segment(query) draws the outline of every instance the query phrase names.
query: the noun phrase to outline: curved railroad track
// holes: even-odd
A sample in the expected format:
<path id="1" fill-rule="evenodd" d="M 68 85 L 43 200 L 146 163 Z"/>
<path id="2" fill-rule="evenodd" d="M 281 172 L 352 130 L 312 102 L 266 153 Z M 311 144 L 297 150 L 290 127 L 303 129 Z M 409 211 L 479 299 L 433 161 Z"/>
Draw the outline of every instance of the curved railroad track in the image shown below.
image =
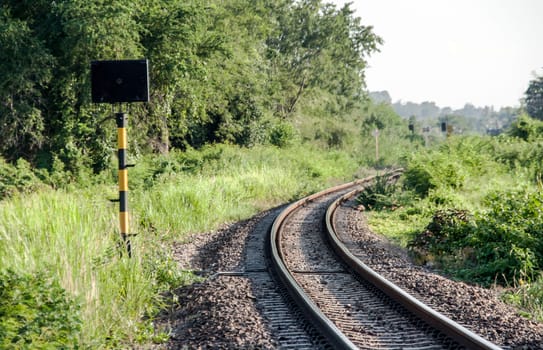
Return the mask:
<path id="1" fill-rule="evenodd" d="M 434 309 L 506 349 L 543 349 L 543 325 L 521 317 L 516 309 L 500 301 L 495 291 L 452 281 L 422 267 L 414 265 L 402 250 L 397 249 L 367 228 L 364 216 L 359 213 L 355 199 L 342 200 L 374 179 L 367 178 L 316 194 L 292 204 L 271 209 L 246 220 L 229 224 L 214 232 L 198 234 L 174 246 L 174 255 L 181 268 L 196 271 L 207 277 L 200 282 L 179 288 L 175 293 L 175 305 L 156 322 L 158 329 L 167 329 L 170 337 L 167 345 L 155 349 L 203 348 L 224 349 L 328 349 L 335 348 L 390 349 L 494 349 L 499 348 L 460 327 L 449 328 L 450 323 L 416 301 L 410 301 L 403 307 L 394 294 L 403 294 L 370 272 L 368 277 L 354 276 L 351 271 L 359 269 L 352 263 L 341 262 L 325 236 L 326 227 L 330 227 L 352 254 L 376 271 Z"/>
<path id="2" fill-rule="evenodd" d="M 282 211 L 273 222 L 269 239 L 270 258 L 275 272 L 292 298 L 309 321 L 327 340 L 332 347 L 346 349 L 374 349 L 378 348 L 395 349 L 500 349 L 497 345 L 491 343 L 417 300 L 369 268 L 348 250 L 337 236 L 334 221 L 335 210 L 342 201 L 353 196 L 375 178 L 372 177 L 331 188 L 295 202 Z M 401 175 L 399 170 L 386 175 L 392 180 Z"/>

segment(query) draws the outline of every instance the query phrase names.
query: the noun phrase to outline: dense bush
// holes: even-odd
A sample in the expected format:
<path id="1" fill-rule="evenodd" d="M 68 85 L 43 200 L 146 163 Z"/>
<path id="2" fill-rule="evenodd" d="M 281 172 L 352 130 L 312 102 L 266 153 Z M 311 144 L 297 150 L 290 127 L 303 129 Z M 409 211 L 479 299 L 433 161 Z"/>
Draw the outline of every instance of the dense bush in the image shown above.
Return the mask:
<path id="1" fill-rule="evenodd" d="M 459 192 L 469 188 L 474 179 L 483 178 L 487 176 L 495 177 L 514 169 L 516 165 L 510 158 L 507 152 L 511 150 L 511 146 L 517 145 L 517 141 L 510 144 L 509 139 L 498 139 L 475 137 L 461 137 L 457 138 L 451 138 L 445 143 L 436 148 L 409 155 L 406 159 L 407 164 L 404 176 L 404 184 L 405 188 L 414 192 L 422 198 L 426 197 L 435 189 Z M 526 148 L 521 151 L 531 153 Z M 538 147 L 531 147 L 532 151 Z"/>
<path id="2" fill-rule="evenodd" d="M 78 348 L 78 335 L 81 324 L 78 313 L 78 305 L 68 297 L 64 289 L 60 287 L 58 283 L 48 278 L 44 273 L 28 274 L 19 274 L 11 270 L 0 271 L 0 349 L 65 349 Z"/>
<path id="3" fill-rule="evenodd" d="M 456 190 L 462 188 L 466 181 L 466 174 L 461 162 L 456 158 L 448 156 L 434 157 L 432 158 L 418 157 L 412 160 L 409 167 L 405 172 L 404 184 L 406 189 L 414 192 L 422 198 L 428 196 L 431 190 L 440 187 Z"/>
<path id="4" fill-rule="evenodd" d="M 22 159 L 18 160 L 15 165 L 8 164 L 0 156 L 0 200 L 8 198 L 17 193 L 29 193 L 35 190 L 39 187 L 43 185 L 32 169 L 29 163 Z"/>
<path id="5" fill-rule="evenodd" d="M 413 154 L 406 158 L 406 170 L 402 179 L 404 189 L 416 195 L 418 199 L 405 203 L 398 216 L 402 221 L 430 221 L 426 228 L 405 231 L 409 235 L 416 231 L 408 245 L 421 262 L 432 262 L 459 278 L 487 285 L 493 283 L 503 284 L 532 281 L 543 269 L 543 239 L 539 237 L 543 229 L 543 209 L 541 197 L 541 143 L 537 141 L 539 132 L 535 128 L 530 132 L 529 143 L 520 137 L 501 136 L 493 138 L 453 137 L 437 147 Z M 503 188 L 509 188 L 508 192 L 502 192 Z"/>
<path id="6" fill-rule="evenodd" d="M 426 197 L 431 189 L 435 188 L 436 184 L 433 181 L 432 174 L 430 170 L 423 164 L 414 164 L 409 167 L 405 172 L 403 176 L 405 188 L 411 190 L 419 196 L 422 197 Z"/>
<path id="7" fill-rule="evenodd" d="M 296 131 L 292 124 L 285 122 L 280 122 L 272 127 L 269 133 L 270 143 L 278 147 L 286 147 L 293 144 L 297 136 Z"/>
<path id="8" fill-rule="evenodd" d="M 543 121 L 535 119 L 523 114 L 513 123 L 508 131 L 508 135 L 522 139 L 526 141 L 532 141 L 543 138 Z"/>
<path id="9" fill-rule="evenodd" d="M 415 237 L 407 246 L 418 255 L 418 259 L 423 260 L 427 260 L 429 256 L 435 256 L 452 255 L 456 254 L 458 250 L 462 249 L 467 233 L 465 226 L 470 221 L 471 215 L 468 211 L 457 209 L 445 209 L 436 211 L 425 231 Z"/>
<path id="10" fill-rule="evenodd" d="M 488 283 L 496 280 L 502 283 L 515 280 L 531 281 L 543 267 L 543 239 L 540 234 L 543 230 L 543 205 L 541 192 L 515 192 L 507 193 L 497 192 L 486 198 L 489 209 L 478 214 L 476 220 L 472 226 L 469 240 L 465 243 L 474 248 L 477 265 L 463 272 L 468 278 Z"/>
<path id="11" fill-rule="evenodd" d="M 72 185 L 83 187 L 102 182 L 107 172 L 100 174 L 92 174 L 92 169 L 86 168 L 79 168 L 77 173 L 67 170 L 64 163 L 57 157 L 53 157 L 49 168 L 36 168 L 23 158 L 19 158 L 14 164 L 10 164 L 0 157 L 0 201 L 18 194 L 26 194 L 34 192 L 41 189 L 50 188 L 56 189 L 61 188 L 66 188 Z"/>
<path id="12" fill-rule="evenodd" d="M 427 255 L 421 259 L 426 260 L 430 257 L 440 263 L 447 271 L 458 277 L 487 285 L 496 282 L 502 284 L 520 281 L 525 282 L 533 280 L 543 268 L 543 239 L 540 234 L 543 230 L 543 204 L 540 192 L 515 192 L 507 193 L 497 192 L 488 196 L 486 200 L 487 209 L 476 213 L 472 216 L 466 211 L 453 209 L 437 211 L 427 229 L 410 242 L 409 246 L 417 255 Z"/>

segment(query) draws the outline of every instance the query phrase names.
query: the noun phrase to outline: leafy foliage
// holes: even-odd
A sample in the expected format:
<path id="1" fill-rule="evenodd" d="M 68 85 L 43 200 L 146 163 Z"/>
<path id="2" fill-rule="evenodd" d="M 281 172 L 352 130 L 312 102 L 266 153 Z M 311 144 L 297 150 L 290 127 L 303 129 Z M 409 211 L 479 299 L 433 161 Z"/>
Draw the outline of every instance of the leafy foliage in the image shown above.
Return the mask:
<path id="1" fill-rule="evenodd" d="M 78 305 L 70 299 L 62 288 L 43 273 L 30 274 L 20 274 L 12 270 L 0 271 L 0 348 L 5 349 L 18 349 L 22 348 L 45 349 L 57 348 L 70 349 L 78 348 L 78 334 L 81 328 Z"/>
<path id="2" fill-rule="evenodd" d="M 425 231 L 419 235 L 410 243 L 410 247 L 419 254 L 430 254 L 442 261 L 449 272 L 459 277 L 487 285 L 496 282 L 503 284 L 513 281 L 530 282 L 543 267 L 543 241 L 539 234 L 543 228 L 543 204 L 540 193 L 506 193 L 498 192 L 490 195 L 486 200 L 489 209 L 479 212 L 472 216 L 466 210 L 454 210 L 438 211 Z"/>
<path id="3" fill-rule="evenodd" d="M 409 246 L 421 261 L 436 262 L 449 273 L 460 278 L 487 285 L 493 283 L 505 284 L 519 281 L 528 282 L 533 280 L 543 268 L 543 241 L 539 238 L 543 223 L 540 181 L 540 142 L 527 142 L 522 139 L 502 136 L 497 138 L 453 138 L 435 150 L 409 157 L 403 186 L 416 194 L 434 210 L 430 224 L 413 238 Z M 536 129 L 529 139 L 537 140 L 539 133 Z M 506 193 L 500 190 L 505 187 L 511 188 Z M 470 209 L 451 209 L 466 206 Z M 510 181 L 505 183 L 497 181 Z"/>
<path id="4" fill-rule="evenodd" d="M 2 137 L 0 144 L 0 154 L 10 160 L 14 160 L 26 154 L 35 152 L 41 148 L 45 140 L 44 101 L 43 90 L 52 79 L 51 65 L 53 58 L 47 50 L 43 42 L 34 36 L 31 30 L 26 22 L 12 17 L 8 7 L 0 6 L 0 55 L 0 96 L 0 133 Z"/>
<path id="5" fill-rule="evenodd" d="M 500 164 L 500 149 L 508 148 L 490 138 L 471 137 L 451 138 L 448 142 L 430 150 L 411 154 L 406 159 L 408 166 L 405 172 L 404 183 L 405 188 L 414 192 L 423 199 L 437 189 L 446 189 L 460 191 L 470 184 L 468 179 L 475 177 L 482 177 L 488 174 L 498 174 L 506 171 L 505 165 Z"/>
<path id="6" fill-rule="evenodd" d="M 519 138 L 526 141 L 535 141 L 543 138 L 543 119 L 539 120 L 526 115 L 522 113 L 512 124 L 508 131 L 508 135 Z"/>
<path id="7" fill-rule="evenodd" d="M 450 208 L 435 211 L 431 221 L 427 226 L 424 231 L 417 235 L 408 243 L 408 247 L 416 256 L 417 260 L 422 261 L 427 261 L 431 256 L 443 260 L 451 256 L 456 257 L 459 252 L 464 248 L 463 245 L 468 233 L 466 226 L 469 222 L 473 220 L 472 214 L 465 210 Z"/>
<path id="8" fill-rule="evenodd" d="M 543 120 L 543 76 L 540 76 L 530 82 L 528 87 L 525 93 L 525 98 L 526 110 L 529 115 L 534 118 L 539 120 Z"/>
<path id="9" fill-rule="evenodd" d="M 433 181 L 433 176 L 432 172 L 428 170 L 424 164 L 413 164 L 405 171 L 404 178 L 404 183 L 407 189 L 411 190 L 415 193 L 421 197 L 425 197 L 429 194 L 430 190 L 436 187 L 436 185 Z"/>
<path id="10" fill-rule="evenodd" d="M 478 214 L 468 241 L 466 243 L 473 247 L 477 264 L 471 269 L 463 272 L 469 278 L 487 283 L 497 280 L 502 283 L 515 280 L 531 281 L 543 267 L 543 242 L 540 233 L 543 228 L 543 203 L 540 192 L 509 193 L 497 192 L 487 198 L 489 209 Z"/>
<path id="11" fill-rule="evenodd" d="M 274 125 L 270 131 L 270 136 L 269 134 L 271 144 L 280 147 L 286 147 L 293 144 L 297 136 L 296 131 L 292 125 L 292 124 L 285 122 Z"/>
<path id="12" fill-rule="evenodd" d="M 383 41 L 373 33 L 371 27 L 362 25 L 359 18 L 353 18 L 354 12 L 348 5 L 338 10 L 332 4 L 325 4 L 320 0 L 302 0 L 304 1 L 285 2 L 279 13 L 275 34 L 267 40 L 268 52 L 274 79 L 281 87 L 276 93 L 277 104 L 276 111 L 282 116 L 287 116 L 293 113 L 298 102 L 306 93 L 318 87 L 335 95 L 349 99 L 360 96 L 363 85 L 363 71 L 366 65 L 366 56 L 377 50 L 377 45 Z"/>
<path id="13" fill-rule="evenodd" d="M 63 161 L 65 171 L 78 175 L 85 168 L 98 173 L 109 166 L 114 144 L 115 130 L 111 122 L 112 108 L 90 104 L 90 60 L 148 58 L 150 62 L 150 103 L 130 107 L 131 148 L 143 154 L 150 151 L 166 153 L 172 148 L 184 149 L 219 142 L 250 147 L 270 142 L 270 131 L 284 129 L 283 119 L 292 116 L 297 105 L 307 99 L 325 95 L 334 96 L 335 104 L 344 110 L 352 108 L 362 95 L 363 79 L 367 56 L 376 50 L 381 41 L 372 31 L 371 27 L 362 25 L 348 4 L 340 9 L 319 0 L 247 1 L 238 0 L 216 1 L 117 0 L 106 2 L 102 0 L 30 1 L 5 0 L 0 10 L 0 72 L 3 78 L 0 87 L 0 131 L 4 136 L 0 141 L 0 155 L 11 163 L 20 157 L 51 170 L 53 158 Z"/>
<path id="14" fill-rule="evenodd" d="M 15 165 L 8 164 L 0 157 L 0 180 L 0 201 L 6 198 L 8 198 L 18 193 L 29 193 L 34 191 L 43 186 L 43 185 L 38 177 L 32 170 L 30 164 L 23 159 L 19 159 Z"/>

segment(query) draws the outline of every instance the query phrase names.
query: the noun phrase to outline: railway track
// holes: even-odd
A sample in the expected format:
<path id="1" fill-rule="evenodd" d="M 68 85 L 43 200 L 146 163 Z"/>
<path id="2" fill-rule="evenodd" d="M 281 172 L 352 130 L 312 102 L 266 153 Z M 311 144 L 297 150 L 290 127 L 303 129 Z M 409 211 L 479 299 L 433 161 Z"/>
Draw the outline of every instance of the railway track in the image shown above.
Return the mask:
<path id="1" fill-rule="evenodd" d="M 499 349 L 499 347 L 489 342 L 415 299 L 370 269 L 348 250 L 335 233 L 334 212 L 342 200 L 353 195 L 374 179 L 367 179 L 335 187 L 308 197 L 292 204 L 282 211 L 273 222 L 269 239 L 270 259 L 276 274 L 285 287 L 288 295 L 315 329 L 325 338 L 328 345 L 334 348 L 351 349 L 465 349 Z M 391 179 L 398 177 L 400 172 L 389 173 Z"/>
<path id="2" fill-rule="evenodd" d="M 445 315 L 506 349 L 543 349 L 543 326 L 519 316 L 515 309 L 501 302 L 493 291 L 452 281 L 411 263 L 404 253 L 396 250 L 365 226 L 365 220 L 357 213 L 355 199 L 341 200 L 352 191 L 359 190 L 373 179 L 369 178 L 321 192 L 287 206 L 283 206 L 261 213 L 250 219 L 228 225 L 213 233 L 194 236 L 189 242 L 175 245 L 174 251 L 181 268 L 198 271 L 207 278 L 202 282 L 180 288 L 176 293 L 176 305 L 160 322 L 160 328 L 168 329 L 170 339 L 167 349 L 196 348 L 231 349 L 236 348 L 289 349 L 495 349 L 499 348 L 460 327 L 449 328 L 449 321 L 435 321 L 435 312 L 423 307 L 417 312 L 417 300 L 402 304 L 394 295 L 402 292 L 387 291 L 387 283 L 375 281 L 379 278 L 353 275 L 352 271 L 359 269 L 340 259 L 329 243 L 326 233 L 335 231 L 354 256 L 391 281 Z"/>

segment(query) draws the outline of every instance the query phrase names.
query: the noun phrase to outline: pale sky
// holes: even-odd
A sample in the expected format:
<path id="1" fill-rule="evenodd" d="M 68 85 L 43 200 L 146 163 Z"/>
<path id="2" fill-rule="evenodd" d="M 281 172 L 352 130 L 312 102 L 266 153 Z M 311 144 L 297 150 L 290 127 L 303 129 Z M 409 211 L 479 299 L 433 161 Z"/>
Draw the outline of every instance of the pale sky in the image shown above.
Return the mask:
<path id="1" fill-rule="evenodd" d="M 415 102 L 433 101 L 440 107 L 462 108 L 466 102 L 479 107 L 494 106 L 496 110 L 503 106 L 519 106 L 524 93 L 535 74 L 543 75 L 543 0 L 325 0 L 340 5 L 350 2 L 364 25 L 373 25 L 375 33 L 385 39 L 380 51 L 373 54 L 369 61 L 370 66 L 365 73 L 368 91 L 387 90 L 394 101 Z"/>

